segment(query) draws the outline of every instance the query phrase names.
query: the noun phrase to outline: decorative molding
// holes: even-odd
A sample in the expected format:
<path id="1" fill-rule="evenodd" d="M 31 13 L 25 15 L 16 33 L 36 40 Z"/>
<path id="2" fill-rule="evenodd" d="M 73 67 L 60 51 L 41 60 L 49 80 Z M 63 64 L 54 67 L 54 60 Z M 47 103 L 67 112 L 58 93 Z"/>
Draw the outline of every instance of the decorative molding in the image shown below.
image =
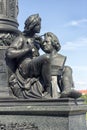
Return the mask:
<path id="1" fill-rule="evenodd" d="M 0 130 L 39 130 L 37 126 L 33 123 L 24 122 L 20 123 L 14 122 L 15 123 L 12 122 L 7 124 L 5 123 L 0 122 Z"/>

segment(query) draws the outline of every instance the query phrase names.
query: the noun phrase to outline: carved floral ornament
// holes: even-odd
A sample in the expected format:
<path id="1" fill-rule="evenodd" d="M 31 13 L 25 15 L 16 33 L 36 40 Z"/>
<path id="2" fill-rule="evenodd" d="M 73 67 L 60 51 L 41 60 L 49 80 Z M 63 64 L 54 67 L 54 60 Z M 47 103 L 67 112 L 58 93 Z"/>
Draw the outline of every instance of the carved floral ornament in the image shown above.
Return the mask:
<path id="1" fill-rule="evenodd" d="M 20 123 L 13 122 L 15 123 L 12 122 L 7 124 L 3 123 L 0 122 L 0 130 L 39 130 L 37 126 L 33 123 L 24 122 Z"/>

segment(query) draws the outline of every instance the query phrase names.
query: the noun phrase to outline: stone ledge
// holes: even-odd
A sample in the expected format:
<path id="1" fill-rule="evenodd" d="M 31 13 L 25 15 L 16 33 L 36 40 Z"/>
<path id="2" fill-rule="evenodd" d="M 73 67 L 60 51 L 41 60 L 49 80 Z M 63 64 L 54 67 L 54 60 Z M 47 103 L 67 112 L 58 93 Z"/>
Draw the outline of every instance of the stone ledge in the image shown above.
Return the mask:
<path id="1" fill-rule="evenodd" d="M 30 100 L 24 99 L 26 100 L 12 99 L 0 99 L 0 114 L 15 114 L 15 113 L 19 115 L 20 114 L 31 115 L 29 114 L 38 115 L 58 115 L 58 114 L 63 116 L 64 115 L 70 115 L 81 114 L 85 114 L 87 110 L 87 105 L 84 104 L 84 100 L 83 99 L 73 100 L 75 99 L 70 99 L 66 98 L 68 99 L 50 99 L 34 100 Z"/>
<path id="2" fill-rule="evenodd" d="M 25 130 L 25 126 L 22 124 L 26 124 L 26 128 L 31 125 L 37 126 L 37 129 L 35 128 L 34 130 L 87 130 L 86 123 L 86 117 L 87 105 L 84 104 L 84 100 L 82 99 L 77 99 L 77 100 L 66 98 L 68 99 L 51 99 L 33 100 L 29 100 L 27 99 L 23 100 L 8 98 L 0 98 L 0 123 L 1 123 L 0 127 L 1 129 L 2 125 L 6 127 L 6 130 L 9 125 L 12 129 L 13 124 L 15 129 L 20 126 L 22 126 L 22 129 Z M 20 127 L 19 130 L 21 130 Z"/>

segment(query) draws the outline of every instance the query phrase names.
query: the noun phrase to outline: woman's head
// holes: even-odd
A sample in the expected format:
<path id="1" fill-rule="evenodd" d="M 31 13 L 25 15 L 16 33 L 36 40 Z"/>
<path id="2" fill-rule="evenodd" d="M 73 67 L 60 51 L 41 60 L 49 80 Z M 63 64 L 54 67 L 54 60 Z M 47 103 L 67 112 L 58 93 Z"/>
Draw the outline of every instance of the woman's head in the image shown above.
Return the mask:
<path id="1" fill-rule="evenodd" d="M 41 19 L 39 15 L 40 14 L 34 14 L 30 16 L 25 20 L 25 23 L 24 32 L 28 32 L 33 31 L 36 33 L 39 33 L 41 28 Z"/>

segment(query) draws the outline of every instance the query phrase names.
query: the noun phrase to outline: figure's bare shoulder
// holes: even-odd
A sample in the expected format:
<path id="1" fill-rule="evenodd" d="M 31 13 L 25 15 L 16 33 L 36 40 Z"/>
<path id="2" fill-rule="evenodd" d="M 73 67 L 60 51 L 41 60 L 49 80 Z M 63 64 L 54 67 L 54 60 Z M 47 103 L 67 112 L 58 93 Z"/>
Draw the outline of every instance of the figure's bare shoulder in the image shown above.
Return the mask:
<path id="1" fill-rule="evenodd" d="M 21 49 L 24 43 L 24 36 L 22 35 L 18 35 L 20 36 L 16 37 L 12 44 L 11 43 L 10 48 L 19 49 Z"/>

